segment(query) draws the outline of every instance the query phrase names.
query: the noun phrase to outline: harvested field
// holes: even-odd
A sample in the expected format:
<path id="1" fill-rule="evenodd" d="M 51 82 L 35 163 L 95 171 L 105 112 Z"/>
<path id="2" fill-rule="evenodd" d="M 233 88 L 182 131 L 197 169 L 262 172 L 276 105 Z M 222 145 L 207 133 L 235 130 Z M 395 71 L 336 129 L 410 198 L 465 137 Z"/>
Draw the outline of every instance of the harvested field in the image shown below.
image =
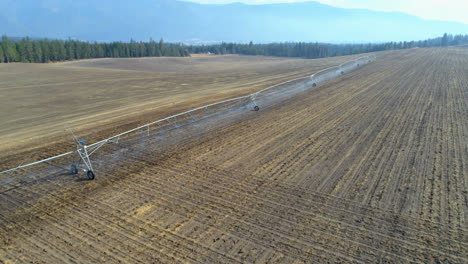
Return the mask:
<path id="1" fill-rule="evenodd" d="M 69 150 L 73 147 L 70 134 L 66 130 L 67 124 L 80 135 L 86 136 L 95 130 L 94 141 L 164 117 L 209 103 L 224 99 L 247 94 L 286 80 L 311 74 L 325 67 L 337 65 L 357 56 L 352 56 L 315 60 L 241 56 L 213 56 L 194 58 L 152 58 L 130 59 L 99 59 L 50 64 L 0 64 L 0 153 L 2 159 L 25 150 L 30 153 L 32 149 L 47 147 L 49 152 L 56 154 Z M 29 158 L 15 164 L 32 162 L 39 157 L 21 153 Z"/>
<path id="2" fill-rule="evenodd" d="M 379 262 L 468 263 L 468 60 L 468 50 L 457 48 L 439 49 L 414 49 L 380 54 L 376 62 L 279 104 L 263 107 L 260 112 L 249 112 L 244 119 L 162 153 L 150 150 L 142 157 L 135 157 L 136 162 L 126 163 L 93 181 L 80 181 L 73 175 L 59 175 L 40 181 L 3 190 L 0 194 L 0 261 L 53 263 L 140 262 L 170 263 L 179 262 L 202 263 L 310 263 L 319 262 L 374 263 Z"/>

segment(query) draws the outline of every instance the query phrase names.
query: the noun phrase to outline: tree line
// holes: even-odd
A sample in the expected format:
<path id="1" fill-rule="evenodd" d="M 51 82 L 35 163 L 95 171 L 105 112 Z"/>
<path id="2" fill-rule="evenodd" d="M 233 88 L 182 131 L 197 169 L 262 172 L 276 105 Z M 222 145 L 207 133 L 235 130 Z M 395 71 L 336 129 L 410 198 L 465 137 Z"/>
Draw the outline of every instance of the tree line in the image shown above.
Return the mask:
<path id="1" fill-rule="evenodd" d="M 457 45 L 468 44 L 468 35 L 454 35 L 445 34 L 441 37 L 434 38 L 420 41 L 375 43 L 361 44 L 341 44 L 315 43 L 309 43 L 301 42 L 261 44 L 254 44 L 251 42 L 248 44 L 224 43 L 214 45 L 190 46 L 188 48 L 189 53 L 202 53 L 225 54 L 259 55 L 283 57 L 318 58 L 348 55 L 373 52 L 389 50 L 407 49 L 417 47 L 430 47 L 453 46 Z"/>
<path id="2" fill-rule="evenodd" d="M 101 43 L 92 43 L 70 39 L 65 41 L 44 39 L 40 40 L 32 40 L 28 37 L 15 41 L 10 40 L 4 34 L 0 43 L 0 62 L 26 62 L 43 63 L 61 61 L 65 61 L 94 58 L 115 58 L 138 57 L 148 57 L 171 56 L 177 57 L 184 56 L 189 56 L 188 50 L 182 44 L 166 43 L 162 39 L 158 42 L 151 39 L 149 42 L 137 42 L 132 40 L 128 43 L 121 42 Z"/>
<path id="3" fill-rule="evenodd" d="M 147 42 L 139 42 L 132 40 L 128 42 L 93 43 L 69 39 L 64 41 L 43 39 L 39 40 L 32 40 L 28 37 L 16 40 L 11 40 L 4 34 L 0 43 L 0 63 L 19 62 L 45 63 L 49 62 L 64 61 L 93 58 L 114 58 L 170 56 L 177 57 L 190 56 L 191 53 L 235 54 L 248 55 L 258 55 L 284 57 L 319 58 L 335 56 L 339 56 L 390 50 L 405 49 L 417 47 L 435 47 L 468 44 L 468 35 L 453 35 L 445 34 L 441 37 L 419 41 L 358 44 L 340 44 L 293 42 L 285 43 L 255 44 L 251 42 L 247 44 L 229 43 L 206 45 L 186 45 L 179 43 L 165 43 L 163 39 L 158 42 L 151 39 Z"/>

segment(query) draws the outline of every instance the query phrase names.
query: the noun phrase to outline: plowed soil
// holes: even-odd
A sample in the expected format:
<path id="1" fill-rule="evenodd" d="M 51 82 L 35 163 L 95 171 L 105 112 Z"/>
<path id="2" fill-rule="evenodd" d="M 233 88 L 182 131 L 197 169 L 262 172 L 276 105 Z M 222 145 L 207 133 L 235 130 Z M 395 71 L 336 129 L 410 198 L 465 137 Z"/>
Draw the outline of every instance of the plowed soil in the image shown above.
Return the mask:
<path id="1" fill-rule="evenodd" d="M 245 263 L 375 263 L 379 262 L 404 263 L 468 263 L 468 50 L 460 48 L 439 49 L 416 49 L 380 54 L 376 62 L 280 104 L 265 107 L 241 120 L 159 155 L 146 155 L 92 181 L 77 181 L 76 176 L 62 175 L 27 185 L 20 185 L 0 193 L 0 260 L 7 262 L 70 263 L 122 262 L 127 263 Z"/>
<path id="2" fill-rule="evenodd" d="M 232 55 L 226 56 L 171 58 L 162 57 L 158 58 L 98 59 L 51 64 L 0 64 L 0 144 L 0 158 L 9 161 L 8 156 L 21 153 L 15 156 L 16 161 L 8 164 L 0 162 L 0 170 L 15 166 L 32 162 L 47 155 L 39 156 L 35 153 L 44 153 L 43 148 L 47 148 L 47 154 L 57 155 L 73 148 L 72 138 L 67 129 L 72 128 L 79 137 L 86 138 L 93 133 L 91 139 L 96 141 L 158 119 L 206 104 L 254 92 L 266 87 L 294 78 L 306 76 L 326 67 L 338 65 L 357 56 L 348 56 L 314 60 Z M 17 160 L 24 156 L 25 160 Z"/>

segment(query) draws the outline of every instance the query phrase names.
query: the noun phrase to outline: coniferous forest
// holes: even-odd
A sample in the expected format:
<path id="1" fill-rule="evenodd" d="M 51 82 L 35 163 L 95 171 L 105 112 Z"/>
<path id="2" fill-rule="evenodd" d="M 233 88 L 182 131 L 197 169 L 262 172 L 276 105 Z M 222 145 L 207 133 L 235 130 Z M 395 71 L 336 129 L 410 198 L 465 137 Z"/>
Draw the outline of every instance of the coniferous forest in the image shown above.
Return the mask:
<path id="1" fill-rule="evenodd" d="M 95 58 L 118 58 L 141 57 L 157 57 L 161 56 L 180 57 L 188 56 L 199 53 L 226 54 L 258 55 L 284 57 L 318 58 L 356 54 L 388 50 L 405 49 L 417 47 L 435 47 L 468 44 L 468 35 L 454 35 L 445 34 L 441 37 L 421 41 L 356 44 L 337 44 L 296 42 L 261 44 L 255 44 L 251 42 L 248 44 L 226 43 L 207 45 L 187 45 L 179 43 L 165 43 L 163 39 L 157 42 L 151 39 L 147 42 L 139 42 L 132 40 L 128 42 L 93 43 L 71 39 L 65 40 L 51 40 L 47 39 L 33 40 L 28 37 L 20 39 L 10 39 L 4 35 L 0 43 L 0 63 L 20 62 L 29 63 L 43 63 L 84 59 Z"/>

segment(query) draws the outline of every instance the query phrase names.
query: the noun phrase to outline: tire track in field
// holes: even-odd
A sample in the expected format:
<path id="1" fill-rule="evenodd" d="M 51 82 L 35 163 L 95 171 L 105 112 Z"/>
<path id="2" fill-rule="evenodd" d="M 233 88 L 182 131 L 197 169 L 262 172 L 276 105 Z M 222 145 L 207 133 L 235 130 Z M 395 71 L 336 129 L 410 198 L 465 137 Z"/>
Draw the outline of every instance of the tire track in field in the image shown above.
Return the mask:
<path id="1" fill-rule="evenodd" d="M 256 196 L 267 197 L 262 200 L 265 200 L 271 199 L 275 201 L 279 200 L 287 194 L 283 193 L 276 195 L 266 195 L 269 194 L 275 193 L 275 191 L 267 187 L 264 191 L 260 192 L 259 190 L 255 190 L 254 192 Z M 254 184 L 250 184 L 246 183 L 246 185 L 238 186 L 240 182 L 235 182 L 236 187 L 240 188 L 239 192 L 239 197 L 244 197 L 244 201 L 249 194 L 250 193 L 245 193 L 245 190 L 249 190 L 249 186 L 261 186 L 263 190 L 264 186 L 258 183 Z M 200 185 L 205 186 L 210 186 L 210 183 L 201 180 L 197 180 L 197 183 L 201 181 Z M 218 188 L 221 188 L 225 186 L 221 186 L 220 187 L 218 183 L 209 191 L 212 192 Z M 174 170 L 176 164 L 170 164 L 168 170 Z M 311 210 L 310 206 L 303 209 L 303 213 L 307 215 L 306 210 Z M 183 173 L 188 170 L 179 169 L 177 173 Z M 345 215 L 348 214 L 353 214 L 353 211 L 345 211 Z M 333 216 L 328 216 L 327 220 L 333 221 Z M 194 171 L 202 171 L 202 168 L 195 168 Z M 448 246 L 446 250 L 450 251 L 453 249 Z M 228 176 L 226 180 L 232 180 L 233 178 Z M 214 176 L 219 176 L 221 175 L 215 172 Z M 297 197 L 294 197 L 296 204 L 298 201 Z M 403 235 L 402 238 L 411 239 Z M 377 234 L 382 235 L 388 238 L 391 238 L 383 234 Z M 465 249 L 468 249 L 468 245 L 465 245 Z M 229 187 L 226 191 L 227 192 L 231 190 Z M 321 208 L 318 208 L 315 210 L 320 211 Z M 438 248 L 434 248 L 434 250 L 438 251 Z M 370 232 L 374 232 L 373 230 L 369 230 Z M 404 241 L 400 241 L 400 243 L 404 243 Z M 265 201 L 261 203 L 268 203 Z M 353 225 L 352 221 L 350 225 Z M 296 209 L 298 208 L 293 207 Z M 190 172 L 185 172 L 188 173 Z M 361 231 L 362 233 L 362 228 Z"/>
<path id="2" fill-rule="evenodd" d="M 366 263 L 379 261 L 468 263 L 468 227 L 466 221 L 468 210 L 466 171 L 468 155 L 467 139 L 468 95 L 464 86 L 468 81 L 462 69 L 467 59 L 448 49 L 419 49 L 386 55 L 374 64 L 298 96 L 248 114 L 244 120 L 219 124 L 202 133 L 196 126 L 183 127 L 189 134 L 167 131 L 164 138 L 154 134 L 148 142 L 137 138 L 129 139 L 119 154 L 105 159 L 111 162 L 126 159 L 113 166 L 98 165 L 102 174 L 93 182 L 72 182 L 72 178 L 56 176 L 38 180 L 0 193 L 0 242 L 9 247 L 0 249 L 0 259 L 31 260 L 44 249 L 53 254 L 40 256 L 43 262 L 147 262 L 153 260 L 166 263 L 173 262 L 248 262 L 345 262 Z M 180 139 L 180 145 L 173 144 L 169 137 Z M 170 140 L 159 149 L 158 143 Z"/>
<path id="3" fill-rule="evenodd" d="M 60 210 L 66 206 L 73 209 L 70 209 L 74 217 L 79 216 L 78 219 L 85 218 L 89 221 L 84 222 L 86 229 L 92 229 L 96 235 L 105 230 L 112 236 L 106 241 L 97 241 L 96 245 L 106 245 L 110 242 L 115 241 L 120 241 L 124 243 L 126 247 L 120 249 L 128 252 L 123 252 L 123 256 L 128 256 L 128 253 L 134 251 L 135 246 L 139 246 L 148 247 L 161 253 L 162 253 L 161 249 L 152 246 L 154 244 L 148 244 L 134 237 L 132 231 L 128 227 L 124 227 L 120 224 L 116 224 L 104 217 L 95 214 L 91 215 L 79 207 L 75 204 L 63 199 L 58 199 L 58 201 L 62 202 Z M 181 260 L 181 258 L 188 257 L 187 253 L 183 254 L 179 252 L 179 254 L 174 254 L 175 256 L 180 255 L 174 258 Z M 177 251 L 175 246 L 174 248 L 163 245 L 163 242 L 158 244 L 163 248 L 169 249 L 172 251 Z M 174 256 L 171 253 L 166 260 L 173 260 Z M 165 240 L 165 243 L 171 244 L 169 240 Z M 102 223 L 95 220 L 103 220 Z M 122 237 L 129 240 L 122 240 Z M 91 235 L 91 237 L 95 237 Z"/>

